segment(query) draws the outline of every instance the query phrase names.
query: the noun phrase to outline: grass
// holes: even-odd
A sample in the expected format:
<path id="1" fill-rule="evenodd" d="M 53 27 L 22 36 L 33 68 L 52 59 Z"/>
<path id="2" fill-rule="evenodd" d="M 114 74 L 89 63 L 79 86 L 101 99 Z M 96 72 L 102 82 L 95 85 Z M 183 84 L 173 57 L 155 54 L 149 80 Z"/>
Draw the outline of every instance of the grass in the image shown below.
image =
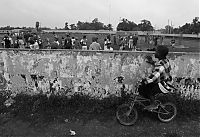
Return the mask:
<path id="1" fill-rule="evenodd" d="M 72 96 L 71 99 L 61 96 L 50 96 L 48 99 L 45 95 L 29 96 L 21 94 L 16 96 L 14 104 L 8 108 L 3 106 L 5 108 L 0 110 L 1 114 L 0 113 L 0 135 L 3 136 L 61 136 L 69 136 L 69 129 L 76 131 L 77 135 L 75 136 L 86 137 L 98 137 L 102 136 L 119 137 L 123 136 L 126 137 L 132 136 L 139 137 L 178 137 L 197 136 L 200 134 L 198 131 L 198 120 L 197 116 L 199 108 L 191 107 L 190 111 L 188 108 L 189 106 L 200 105 L 199 102 L 192 102 L 189 104 L 184 104 L 185 100 L 180 98 L 179 94 L 174 98 L 179 100 L 177 100 L 178 115 L 176 119 L 172 122 L 168 124 L 165 124 L 158 121 L 156 116 L 152 113 L 139 111 L 139 118 L 135 125 L 130 127 L 125 127 L 120 125 L 117 121 L 115 117 L 115 113 L 117 108 L 120 104 L 124 103 L 126 99 L 120 98 L 107 98 L 102 100 L 98 100 L 92 99 L 87 96 L 79 95 Z M 3 102 L 6 98 L 1 96 L 1 107 Z M 2 115 L 4 112 L 7 115 Z M 190 113 L 193 115 L 186 115 Z M 181 107 L 185 107 L 184 109 Z"/>
<path id="2" fill-rule="evenodd" d="M 17 114 L 24 115 L 34 113 L 46 113 L 53 114 L 55 113 L 59 115 L 65 114 L 69 114 L 69 112 L 75 112 L 71 115 L 74 115 L 74 113 L 80 113 L 84 114 L 88 113 L 97 114 L 99 113 L 102 114 L 107 111 L 114 112 L 119 105 L 123 103 L 127 100 L 127 97 L 125 98 L 112 97 L 101 100 L 93 99 L 88 96 L 84 95 L 74 95 L 70 100 L 68 97 L 62 96 L 51 96 L 48 98 L 44 95 L 40 95 L 30 96 L 22 94 L 19 94 L 14 98 L 15 102 L 12 106 L 7 108 L 3 103 L 5 102 L 6 98 L 2 96 L 1 97 L 0 108 L 1 108 L 0 112 L 13 112 Z M 175 93 L 175 94 L 168 96 L 167 100 L 173 101 L 176 104 L 178 112 L 178 117 L 183 118 L 187 117 L 190 118 L 196 117 L 200 116 L 200 100 L 189 99 L 184 97 L 179 93 Z"/>

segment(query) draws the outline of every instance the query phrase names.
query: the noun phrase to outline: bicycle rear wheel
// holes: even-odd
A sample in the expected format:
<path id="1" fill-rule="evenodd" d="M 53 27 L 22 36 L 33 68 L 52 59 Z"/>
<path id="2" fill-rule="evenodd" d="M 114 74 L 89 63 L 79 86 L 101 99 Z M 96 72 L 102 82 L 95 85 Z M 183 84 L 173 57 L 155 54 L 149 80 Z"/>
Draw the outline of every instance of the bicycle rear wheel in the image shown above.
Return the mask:
<path id="1" fill-rule="evenodd" d="M 130 108 L 130 105 L 126 104 L 122 104 L 124 105 L 119 106 L 116 112 L 116 117 L 120 124 L 127 126 L 133 125 L 137 120 L 138 118 L 138 113 L 135 107 Z"/>
<path id="2" fill-rule="evenodd" d="M 158 117 L 161 122 L 165 122 L 166 123 L 171 121 L 175 118 L 177 114 L 177 110 L 176 106 L 172 103 L 168 102 L 169 103 L 166 103 L 159 107 L 158 113 Z"/>

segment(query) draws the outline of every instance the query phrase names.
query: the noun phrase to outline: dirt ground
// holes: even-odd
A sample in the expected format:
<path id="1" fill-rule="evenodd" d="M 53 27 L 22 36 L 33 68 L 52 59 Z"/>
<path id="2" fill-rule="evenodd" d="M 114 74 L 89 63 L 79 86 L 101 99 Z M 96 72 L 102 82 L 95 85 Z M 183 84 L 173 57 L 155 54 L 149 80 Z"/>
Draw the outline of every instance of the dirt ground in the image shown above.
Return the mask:
<path id="1" fill-rule="evenodd" d="M 83 113 L 80 111 L 73 110 L 65 111 L 66 112 L 61 114 L 58 110 L 54 110 L 47 112 L 28 113 L 24 112 L 18 113 L 9 112 L 0 114 L 0 137 L 66 137 L 70 136 L 83 137 L 200 137 L 200 117 L 191 117 L 189 118 L 185 117 L 181 117 L 180 114 L 170 123 L 161 123 L 157 118 L 155 114 L 147 112 L 139 112 L 139 118 L 135 125 L 131 126 L 124 126 L 119 124 L 115 117 L 115 111 L 107 109 L 99 113 L 90 112 L 86 113 Z M 76 135 L 70 135 L 74 131 Z"/>

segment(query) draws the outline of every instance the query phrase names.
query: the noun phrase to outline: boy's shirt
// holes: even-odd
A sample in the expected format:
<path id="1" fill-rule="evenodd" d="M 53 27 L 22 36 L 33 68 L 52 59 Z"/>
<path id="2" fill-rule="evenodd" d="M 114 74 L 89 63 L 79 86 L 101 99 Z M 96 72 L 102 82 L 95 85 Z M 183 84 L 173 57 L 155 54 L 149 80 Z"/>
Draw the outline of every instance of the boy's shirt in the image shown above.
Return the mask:
<path id="1" fill-rule="evenodd" d="M 153 70 L 151 75 L 148 77 L 147 77 L 145 82 L 148 84 L 153 82 L 156 83 L 166 81 L 170 75 L 170 73 L 171 67 L 168 59 L 165 59 L 161 60 L 156 63 L 155 64 L 154 70 Z"/>

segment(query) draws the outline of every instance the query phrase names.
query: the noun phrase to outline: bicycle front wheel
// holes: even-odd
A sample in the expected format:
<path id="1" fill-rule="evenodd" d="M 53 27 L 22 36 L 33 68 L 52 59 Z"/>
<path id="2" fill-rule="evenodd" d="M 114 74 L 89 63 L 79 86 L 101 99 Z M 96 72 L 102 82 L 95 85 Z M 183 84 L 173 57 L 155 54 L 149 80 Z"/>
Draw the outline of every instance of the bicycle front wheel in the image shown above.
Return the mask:
<path id="1" fill-rule="evenodd" d="M 124 105 L 119 106 L 116 112 L 116 117 L 120 124 L 127 126 L 133 125 L 137 120 L 138 118 L 138 113 L 135 107 L 132 107 L 131 109 L 130 105 L 126 104 L 122 104 Z"/>
<path id="2" fill-rule="evenodd" d="M 159 107 L 158 113 L 158 117 L 161 122 L 165 122 L 166 123 L 171 121 L 175 118 L 177 114 L 177 110 L 176 106 L 172 103 L 168 102 L 169 103 L 166 103 Z"/>

